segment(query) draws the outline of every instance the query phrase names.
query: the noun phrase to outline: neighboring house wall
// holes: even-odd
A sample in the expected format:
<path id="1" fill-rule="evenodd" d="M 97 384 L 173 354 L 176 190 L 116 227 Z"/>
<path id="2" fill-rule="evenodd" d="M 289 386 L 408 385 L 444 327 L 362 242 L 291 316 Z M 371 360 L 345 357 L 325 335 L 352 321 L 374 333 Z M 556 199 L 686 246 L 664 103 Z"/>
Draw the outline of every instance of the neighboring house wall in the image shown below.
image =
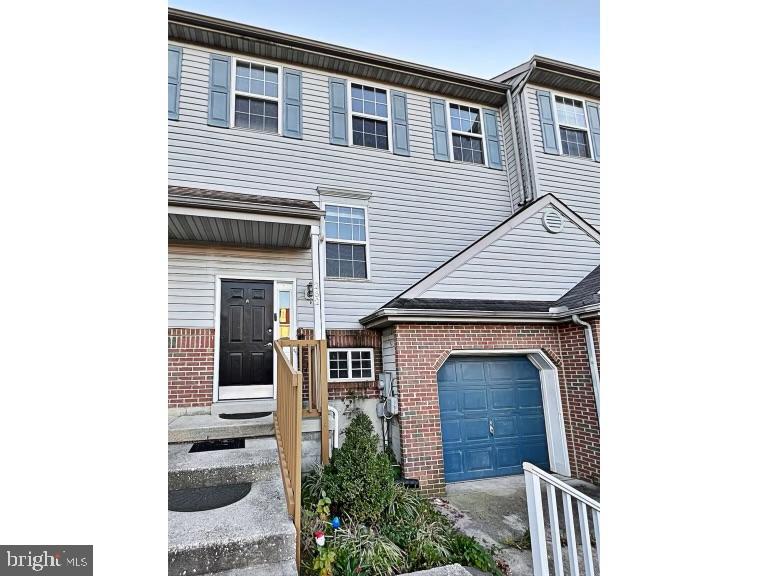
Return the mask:
<path id="1" fill-rule="evenodd" d="M 561 325 L 525 324 L 398 324 L 392 328 L 395 340 L 400 411 L 399 419 L 403 474 L 407 478 L 418 478 L 423 492 L 434 495 L 443 494 L 445 489 L 441 425 L 436 372 L 451 352 L 459 350 L 523 350 L 540 349 L 557 365 L 568 454 L 572 476 L 599 483 L 599 442 L 600 436 L 587 356 L 583 328 L 571 324 Z"/>
<path id="2" fill-rule="evenodd" d="M 181 408 L 188 409 L 208 406 L 212 403 L 214 360 L 214 328 L 168 328 L 168 408 L 177 410 Z"/>
<path id="3" fill-rule="evenodd" d="M 304 289 L 312 279 L 312 262 L 310 250 L 272 249 L 232 249 L 216 247 L 170 245 L 168 256 L 168 269 L 169 327 L 191 327 L 214 328 L 216 304 L 215 298 L 216 276 L 224 276 L 232 278 L 269 278 L 296 279 L 297 327 L 313 327 L 313 305 L 303 297 Z"/>
<path id="4" fill-rule="evenodd" d="M 569 207 L 599 229 L 600 209 L 600 162 L 592 159 L 545 153 L 542 137 L 538 100 L 536 94 L 537 89 L 548 91 L 553 95 L 553 110 L 554 108 L 554 95 L 572 96 L 584 100 L 600 102 L 592 98 L 559 92 L 550 88 L 527 85 L 523 90 L 526 107 L 532 153 L 532 159 L 535 164 L 534 171 L 539 197 L 551 193 L 555 195 Z"/>
<path id="5" fill-rule="evenodd" d="M 359 147 L 330 145 L 329 140 L 329 74 L 293 66 L 302 71 L 303 139 L 297 140 L 277 135 L 207 126 L 210 50 L 183 44 L 179 120 L 169 120 L 169 184 L 319 201 L 317 186 L 346 188 L 372 194 L 368 203 L 370 279 L 363 281 L 325 280 L 326 328 L 360 328 L 358 319 L 372 312 L 509 216 L 512 210 L 507 171 L 510 157 L 502 140 L 502 158 L 508 158 L 503 169 L 434 160 L 429 94 L 407 91 L 410 157 Z M 499 112 L 499 131 L 510 122 L 505 106 Z"/>
<path id="6" fill-rule="evenodd" d="M 513 300 L 557 300 L 592 271 L 600 263 L 599 244 L 565 215 L 563 229 L 555 234 L 548 232 L 542 224 L 542 214 L 551 207 L 545 207 L 528 218 L 452 272 L 445 278 L 421 294 L 419 298 Z"/>

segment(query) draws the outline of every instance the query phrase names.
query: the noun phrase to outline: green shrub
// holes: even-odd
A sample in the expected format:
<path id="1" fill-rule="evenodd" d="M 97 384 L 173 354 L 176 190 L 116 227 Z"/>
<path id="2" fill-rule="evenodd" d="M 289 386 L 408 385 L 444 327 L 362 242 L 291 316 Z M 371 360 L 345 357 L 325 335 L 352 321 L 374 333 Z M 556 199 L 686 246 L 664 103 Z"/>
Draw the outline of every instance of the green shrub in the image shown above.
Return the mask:
<path id="1" fill-rule="evenodd" d="M 376 523 L 381 517 L 392 501 L 394 493 L 394 482 L 388 457 L 378 450 L 378 437 L 368 416 L 362 413 L 355 416 L 347 428 L 344 444 L 334 452 L 329 465 L 323 472 L 322 485 L 327 495 L 342 511 L 361 523 Z"/>
<path id="2" fill-rule="evenodd" d="M 394 484 L 393 496 L 387 509 L 387 519 L 394 522 L 414 520 L 424 509 L 426 502 L 424 498 L 415 490 L 409 489 L 400 484 Z"/>

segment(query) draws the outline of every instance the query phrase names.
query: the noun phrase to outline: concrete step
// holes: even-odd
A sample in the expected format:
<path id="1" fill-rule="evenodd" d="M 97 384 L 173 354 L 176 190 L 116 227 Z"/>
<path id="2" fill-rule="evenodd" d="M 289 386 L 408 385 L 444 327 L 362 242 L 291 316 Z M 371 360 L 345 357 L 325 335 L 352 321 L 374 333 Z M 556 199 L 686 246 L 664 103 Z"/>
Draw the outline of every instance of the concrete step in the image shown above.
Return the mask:
<path id="1" fill-rule="evenodd" d="M 192 443 L 184 443 L 168 444 L 168 490 L 250 482 L 250 483 L 269 478 L 277 470 L 279 475 L 279 462 L 275 437 L 245 439 L 245 448 L 189 453 Z"/>
<path id="2" fill-rule="evenodd" d="M 274 412 L 276 409 L 276 399 L 259 399 L 255 400 L 242 400 L 215 402 L 211 407 L 211 415 L 218 416 L 219 414 L 236 413 L 263 412 Z"/>
<path id="3" fill-rule="evenodd" d="M 168 572 L 169 576 L 187 576 L 191 574 L 206 574 L 235 569 L 275 567 L 283 566 L 287 562 L 295 563 L 295 528 L 288 514 L 279 469 L 274 471 L 269 479 L 255 482 L 249 494 L 241 500 L 225 507 L 199 512 L 168 512 Z"/>
<path id="4" fill-rule="evenodd" d="M 265 564 L 244 568 L 240 568 L 213 573 L 212 576 L 297 576 L 298 572 L 294 561 L 285 561 L 285 562 Z"/>
<path id="5" fill-rule="evenodd" d="M 249 438 L 270 436 L 274 435 L 273 415 L 254 419 L 242 420 L 226 420 L 212 414 L 178 416 L 168 422 L 168 443 L 176 443 L 193 442 L 211 439 L 240 438 Z"/>

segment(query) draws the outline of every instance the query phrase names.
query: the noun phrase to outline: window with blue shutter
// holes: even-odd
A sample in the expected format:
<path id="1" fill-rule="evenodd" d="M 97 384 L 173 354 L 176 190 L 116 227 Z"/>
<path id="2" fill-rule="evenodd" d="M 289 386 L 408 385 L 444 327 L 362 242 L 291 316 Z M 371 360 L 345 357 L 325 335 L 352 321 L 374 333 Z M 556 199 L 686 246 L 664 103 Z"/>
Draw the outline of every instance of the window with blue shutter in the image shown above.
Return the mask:
<path id="1" fill-rule="evenodd" d="M 283 75 L 284 80 L 283 105 L 284 112 L 283 125 L 283 135 L 287 137 L 301 139 L 303 134 L 302 125 L 302 75 L 300 71 L 293 70 L 285 68 Z"/>
<path id="2" fill-rule="evenodd" d="M 486 136 L 485 134 L 488 166 L 495 169 L 502 169 L 501 153 L 498 128 L 497 113 L 493 110 L 483 109 Z"/>
<path id="3" fill-rule="evenodd" d="M 347 83 L 345 79 L 335 78 L 329 78 L 329 113 L 330 143 L 338 145 L 348 145 L 347 115 Z"/>
<path id="4" fill-rule="evenodd" d="M 182 48 L 174 46 L 168 46 L 168 119 L 179 120 L 179 110 L 180 88 L 181 74 Z"/>
<path id="5" fill-rule="evenodd" d="M 587 102 L 586 105 L 588 119 L 592 142 L 594 159 L 599 162 L 600 160 L 600 120 L 599 105 L 593 102 Z"/>
<path id="6" fill-rule="evenodd" d="M 536 92 L 539 108 L 539 113 L 544 152 L 550 154 L 559 154 L 556 137 L 555 124 L 551 96 L 548 91 L 537 90 Z"/>
<path id="7" fill-rule="evenodd" d="M 393 150 L 393 154 L 408 156 L 410 155 L 408 133 L 407 97 L 405 93 L 393 90 L 392 90 L 391 95 L 392 130 Z"/>
<path id="8" fill-rule="evenodd" d="M 209 87 L 208 124 L 212 126 L 225 127 L 229 127 L 230 123 L 229 119 L 230 69 L 230 57 L 212 54 L 210 55 Z"/>
<path id="9" fill-rule="evenodd" d="M 437 160 L 446 161 L 450 160 L 448 145 L 448 135 L 446 115 L 446 105 L 444 100 L 431 98 L 430 100 L 434 158 Z"/>

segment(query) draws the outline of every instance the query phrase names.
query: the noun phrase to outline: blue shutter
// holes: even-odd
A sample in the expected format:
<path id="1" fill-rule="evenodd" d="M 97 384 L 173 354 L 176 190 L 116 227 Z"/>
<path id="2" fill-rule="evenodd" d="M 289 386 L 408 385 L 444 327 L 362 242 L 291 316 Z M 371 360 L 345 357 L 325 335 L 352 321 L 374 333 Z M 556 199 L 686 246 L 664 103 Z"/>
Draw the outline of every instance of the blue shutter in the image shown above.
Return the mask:
<path id="1" fill-rule="evenodd" d="M 285 68 L 283 75 L 283 135 L 287 137 L 301 139 L 303 134 L 302 125 L 302 72 Z"/>
<path id="2" fill-rule="evenodd" d="M 182 48 L 174 46 L 168 46 L 168 119 L 179 120 L 179 106 L 180 86 L 181 72 Z"/>
<path id="3" fill-rule="evenodd" d="M 430 98 L 433 141 L 434 159 L 439 160 L 446 161 L 450 160 L 448 145 L 448 134 L 446 116 L 446 105 L 444 100 Z"/>
<path id="4" fill-rule="evenodd" d="M 347 80 L 333 77 L 329 79 L 329 97 L 330 119 L 330 143 L 338 145 L 348 145 L 347 114 Z"/>
<path id="5" fill-rule="evenodd" d="M 392 131 L 393 149 L 393 154 L 408 156 L 410 155 L 408 133 L 407 97 L 405 93 L 393 90 L 391 90 Z"/>
<path id="6" fill-rule="evenodd" d="M 229 101 L 230 81 L 230 58 L 226 56 L 211 54 L 210 59 L 208 124 L 212 126 L 225 127 L 229 127 L 229 115 L 230 105 Z"/>
<path id="7" fill-rule="evenodd" d="M 600 124 L 599 105 L 592 102 L 586 102 L 587 113 L 591 135 L 593 151 L 595 160 L 599 162 L 600 160 Z"/>
<path id="8" fill-rule="evenodd" d="M 501 156 L 498 127 L 497 114 L 495 110 L 484 109 L 483 112 L 486 135 L 485 136 L 488 166 L 495 169 L 502 169 Z"/>
<path id="9" fill-rule="evenodd" d="M 556 136 L 552 102 L 550 93 L 546 91 L 536 90 L 537 98 L 539 106 L 539 112 L 542 136 L 545 153 L 554 154 L 559 154 Z"/>

